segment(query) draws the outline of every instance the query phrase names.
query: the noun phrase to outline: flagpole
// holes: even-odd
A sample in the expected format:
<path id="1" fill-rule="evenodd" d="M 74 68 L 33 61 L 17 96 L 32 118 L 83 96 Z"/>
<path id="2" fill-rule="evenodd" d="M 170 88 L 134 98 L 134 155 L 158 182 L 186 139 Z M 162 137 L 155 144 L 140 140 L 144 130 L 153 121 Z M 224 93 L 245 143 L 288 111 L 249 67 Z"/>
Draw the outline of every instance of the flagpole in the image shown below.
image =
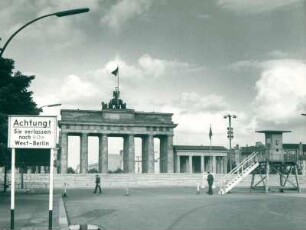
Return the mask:
<path id="1" fill-rule="evenodd" d="M 118 90 L 119 92 L 119 78 L 120 74 L 119 73 L 119 66 L 117 66 L 118 72 L 118 79 L 117 80 Z"/>
<path id="2" fill-rule="evenodd" d="M 210 155 L 212 150 L 212 144 L 211 146 L 212 140 L 212 135 L 210 135 Z M 210 125 L 210 133 L 211 131 L 211 123 Z"/>

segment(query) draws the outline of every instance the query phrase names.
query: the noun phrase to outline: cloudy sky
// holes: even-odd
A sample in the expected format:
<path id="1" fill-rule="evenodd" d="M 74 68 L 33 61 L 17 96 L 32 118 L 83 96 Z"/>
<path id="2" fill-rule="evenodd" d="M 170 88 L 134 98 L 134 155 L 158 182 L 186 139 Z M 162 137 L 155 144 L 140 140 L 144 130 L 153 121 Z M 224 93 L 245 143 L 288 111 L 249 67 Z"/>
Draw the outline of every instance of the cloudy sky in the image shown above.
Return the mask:
<path id="1" fill-rule="evenodd" d="M 82 7 L 90 7 L 90 13 L 61 18 L 50 17 L 33 24 L 17 35 L 5 52 L 4 57 L 16 60 L 16 69 L 29 74 L 35 74 L 36 78 L 31 87 L 34 93 L 35 100 L 39 106 L 52 103 L 62 103 L 62 109 L 69 108 L 100 110 L 102 101 L 109 101 L 117 79 L 109 73 L 119 65 L 120 71 L 120 85 L 122 99 L 127 102 L 128 107 L 139 111 L 172 112 L 174 121 L 179 124 L 175 131 L 174 144 L 209 145 L 208 131 L 211 123 L 213 134 L 213 144 L 228 147 L 226 128 L 229 122 L 222 117 L 227 113 L 236 114 L 238 118 L 233 121 L 235 136 L 232 144 L 250 145 L 263 140 L 263 134 L 255 134 L 255 130 L 267 129 L 292 130 L 291 134 L 285 134 L 285 142 L 296 143 L 301 141 L 306 143 L 306 118 L 299 115 L 306 112 L 306 0 L 166 0 L 162 1 L 154 0 L 75 0 L 71 1 L 55 0 L 51 1 L 35 0 L 1 0 L 0 5 L 0 17 L 1 45 L 18 28 L 35 17 L 58 11 Z M 60 108 L 45 108 L 44 114 L 58 114 Z"/>

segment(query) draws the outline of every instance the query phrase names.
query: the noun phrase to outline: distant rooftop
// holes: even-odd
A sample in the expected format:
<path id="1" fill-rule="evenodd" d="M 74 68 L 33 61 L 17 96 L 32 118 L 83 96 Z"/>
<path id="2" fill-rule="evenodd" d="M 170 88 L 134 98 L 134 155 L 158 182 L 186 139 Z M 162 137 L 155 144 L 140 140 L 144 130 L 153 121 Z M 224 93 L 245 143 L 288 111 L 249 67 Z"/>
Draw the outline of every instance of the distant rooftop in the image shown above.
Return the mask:
<path id="1" fill-rule="evenodd" d="M 180 151 L 187 150 L 185 151 L 192 150 L 190 151 L 199 150 L 205 150 L 222 151 L 227 151 L 227 148 L 226 148 L 222 146 L 205 146 L 199 145 L 201 146 L 184 145 L 174 145 L 174 150 L 182 150 Z"/>
<path id="2" fill-rule="evenodd" d="M 282 130 L 258 130 L 260 131 L 255 131 L 255 132 L 260 133 L 264 133 L 279 134 L 285 133 L 289 133 L 292 131 Z"/>
<path id="3" fill-rule="evenodd" d="M 260 151 L 258 152 L 265 150 L 265 146 L 263 145 L 259 145 L 257 146 L 249 146 L 241 147 L 241 154 L 249 154 L 256 151 Z M 300 144 L 285 143 L 284 142 L 282 146 L 285 151 L 288 150 L 298 150 L 300 146 Z M 306 152 L 306 144 L 302 144 L 303 153 L 304 152 Z"/>

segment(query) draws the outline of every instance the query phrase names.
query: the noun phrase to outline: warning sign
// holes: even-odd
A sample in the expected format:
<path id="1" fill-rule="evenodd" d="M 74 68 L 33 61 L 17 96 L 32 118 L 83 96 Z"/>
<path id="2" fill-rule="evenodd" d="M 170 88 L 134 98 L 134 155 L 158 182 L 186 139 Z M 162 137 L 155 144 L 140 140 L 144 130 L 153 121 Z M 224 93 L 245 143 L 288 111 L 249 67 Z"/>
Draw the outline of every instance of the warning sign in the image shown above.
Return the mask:
<path id="1" fill-rule="evenodd" d="M 55 148 L 56 146 L 57 125 L 57 121 L 56 117 L 46 116 L 9 116 L 8 134 L 8 144 L 9 148 L 44 148 L 48 149 Z"/>

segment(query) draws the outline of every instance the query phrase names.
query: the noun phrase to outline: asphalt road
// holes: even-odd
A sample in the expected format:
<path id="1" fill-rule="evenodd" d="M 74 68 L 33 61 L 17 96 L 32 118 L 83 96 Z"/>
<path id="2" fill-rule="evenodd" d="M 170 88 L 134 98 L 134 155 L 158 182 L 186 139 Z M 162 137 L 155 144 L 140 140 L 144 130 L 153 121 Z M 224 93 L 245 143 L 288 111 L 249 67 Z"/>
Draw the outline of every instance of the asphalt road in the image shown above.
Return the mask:
<path id="1" fill-rule="evenodd" d="M 247 230 L 266 229 L 273 230 L 278 229 L 282 230 L 301 229 L 306 229 L 306 194 L 293 192 L 280 193 L 276 192 L 267 195 L 263 193 L 251 193 L 248 191 L 234 191 L 230 194 L 221 196 L 216 194 L 210 196 L 203 191 L 197 196 L 195 188 L 137 188 L 129 190 L 129 196 L 124 196 L 126 191 L 123 189 L 104 189 L 102 194 L 93 194 L 93 190 L 69 190 L 65 199 L 66 207 L 71 224 L 93 224 L 101 226 L 105 229 L 113 230 L 146 229 L 176 230 L 189 229 L 236 229 Z"/>
<path id="2" fill-rule="evenodd" d="M 14 225 L 16 230 L 23 229 L 48 229 L 49 207 L 49 196 L 47 191 L 43 193 L 16 193 L 15 208 L 15 218 Z M 7 194 L 1 193 L 0 196 L 0 230 L 10 229 L 10 222 L 11 218 L 10 213 L 10 192 L 5 193 Z M 55 194 L 54 199 L 53 222 L 53 229 L 59 229 L 58 220 L 58 199 L 60 198 L 60 194 Z"/>

